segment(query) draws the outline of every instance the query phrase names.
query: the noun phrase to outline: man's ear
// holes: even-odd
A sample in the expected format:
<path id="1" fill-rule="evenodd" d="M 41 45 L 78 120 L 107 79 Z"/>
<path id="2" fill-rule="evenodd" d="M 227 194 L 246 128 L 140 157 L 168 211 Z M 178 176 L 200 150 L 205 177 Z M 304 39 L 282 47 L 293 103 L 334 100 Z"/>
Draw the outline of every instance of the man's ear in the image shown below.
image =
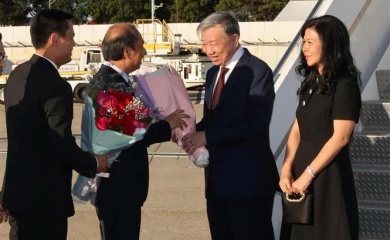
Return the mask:
<path id="1" fill-rule="evenodd" d="M 53 33 L 49 36 L 48 43 L 48 44 L 53 45 L 54 45 L 54 46 L 58 44 L 59 40 L 59 35 L 57 33 Z"/>
<path id="2" fill-rule="evenodd" d="M 233 36 L 233 40 L 235 44 L 236 48 L 239 44 L 239 38 L 238 34 L 234 34 Z"/>
<path id="3" fill-rule="evenodd" d="M 126 58 L 131 59 L 133 52 L 133 50 L 129 47 L 125 47 L 123 51 L 123 55 L 125 59 Z"/>

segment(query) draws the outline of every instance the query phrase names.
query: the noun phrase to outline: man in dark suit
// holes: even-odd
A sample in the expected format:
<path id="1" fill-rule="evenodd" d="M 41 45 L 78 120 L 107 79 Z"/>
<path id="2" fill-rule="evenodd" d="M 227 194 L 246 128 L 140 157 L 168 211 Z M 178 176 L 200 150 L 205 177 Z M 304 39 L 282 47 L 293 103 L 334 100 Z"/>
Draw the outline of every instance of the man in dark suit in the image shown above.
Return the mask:
<path id="1" fill-rule="evenodd" d="M 171 130 L 186 125 L 182 117 L 190 117 L 181 110 L 177 110 L 163 120 L 150 125 L 142 140 L 119 153 L 108 172 L 110 174 L 108 178 L 101 177 L 98 188 L 95 203 L 100 224 L 101 234 L 103 240 L 138 240 L 139 236 L 141 220 L 141 208 L 147 197 L 149 177 L 148 158 L 147 147 L 152 144 L 171 140 Z M 92 88 L 97 87 L 102 90 L 111 89 L 120 91 L 133 92 L 133 80 L 128 75 L 139 68 L 143 58 L 147 52 L 143 46 L 144 42 L 141 35 L 135 27 L 130 24 L 122 23 L 111 26 L 105 36 L 102 43 L 102 51 L 106 64 L 102 65 L 91 81 L 87 91 L 88 95 Z"/>
<path id="2" fill-rule="evenodd" d="M 239 43 L 240 30 L 237 20 L 228 12 L 216 12 L 207 17 L 199 24 L 197 31 L 202 40 L 203 50 L 215 65 L 207 71 L 205 91 L 205 99 L 203 117 L 196 127 L 197 133 L 186 135 L 183 139 L 184 148 L 191 154 L 194 150 L 201 146 L 206 146 L 210 154 L 209 165 L 205 168 L 207 211 L 212 239 L 217 240 L 243 239 L 260 240 L 274 239 L 273 229 L 271 220 L 274 196 L 279 178 L 275 162 L 270 148 L 269 135 L 269 126 L 272 113 L 274 97 L 274 87 L 272 71 L 265 62 L 250 54 L 248 50 L 241 47 Z M 219 76 L 225 74 L 224 79 Z M 217 84 L 218 80 L 223 84 Z"/>
<path id="3" fill-rule="evenodd" d="M 16 220 L 18 231 L 18 240 L 41 240 L 65 240 L 67 236 L 67 218 L 75 214 L 71 193 L 72 169 L 88 177 L 94 177 L 96 172 L 105 171 L 110 167 L 106 159 L 113 154 L 102 156 L 94 156 L 87 152 L 82 151 L 77 145 L 71 131 L 71 126 L 73 115 L 73 99 L 71 87 L 58 73 L 58 67 L 70 61 L 72 50 L 75 44 L 73 27 L 70 14 L 55 9 L 49 9 L 39 12 L 33 19 L 30 28 L 32 43 L 36 51 L 30 60 L 16 67 L 10 75 L 5 88 L 5 100 L 8 143 L 8 149 L 3 192 L 3 205 Z"/>

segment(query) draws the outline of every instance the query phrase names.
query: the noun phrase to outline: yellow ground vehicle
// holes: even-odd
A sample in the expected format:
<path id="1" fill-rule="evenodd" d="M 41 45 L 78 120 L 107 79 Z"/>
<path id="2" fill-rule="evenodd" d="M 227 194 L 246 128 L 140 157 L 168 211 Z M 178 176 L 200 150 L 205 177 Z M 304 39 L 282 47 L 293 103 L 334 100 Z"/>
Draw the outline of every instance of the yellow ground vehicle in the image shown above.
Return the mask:
<path id="1" fill-rule="evenodd" d="M 145 63 L 150 63 L 158 65 L 161 64 L 170 64 L 176 69 L 181 76 L 187 88 L 190 88 L 204 85 L 207 70 L 213 65 L 210 60 L 206 55 L 202 53 L 200 45 L 185 45 L 181 44 L 181 34 L 173 34 L 165 21 L 161 21 L 157 19 L 137 19 L 135 23 L 144 39 L 146 48 L 148 55 L 144 58 Z"/>

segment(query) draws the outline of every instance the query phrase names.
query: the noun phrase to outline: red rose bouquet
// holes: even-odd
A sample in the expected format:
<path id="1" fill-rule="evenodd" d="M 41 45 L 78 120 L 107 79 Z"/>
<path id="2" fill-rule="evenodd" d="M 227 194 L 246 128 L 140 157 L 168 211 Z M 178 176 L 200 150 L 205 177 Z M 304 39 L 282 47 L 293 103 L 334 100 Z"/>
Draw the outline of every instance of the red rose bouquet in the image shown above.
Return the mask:
<path id="1" fill-rule="evenodd" d="M 95 100 L 95 107 L 96 111 L 95 122 L 97 129 L 104 131 L 108 129 L 132 136 L 135 132 L 137 128 L 146 129 L 152 120 L 149 109 L 143 106 L 141 101 L 128 92 L 122 92 L 111 90 L 98 93 Z"/>
<path id="2" fill-rule="evenodd" d="M 82 124 L 82 135 L 81 144 L 83 149 L 90 151 L 96 154 L 105 154 L 111 152 L 118 152 L 129 147 L 136 142 L 142 139 L 146 131 L 153 119 L 150 114 L 150 110 L 144 106 L 142 102 L 130 92 L 108 89 L 103 91 L 98 88 L 92 88 L 89 95 L 86 100 L 83 111 Z M 116 158 L 117 156 L 112 157 Z"/>
<path id="3" fill-rule="evenodd" d="M 97 87 L 91 89 L 90 93 L 86 98 L 83 111 L 81 131 L 82 135 L 81 140 L 81 146 L 83 150 L 92 152 L 96 154 L 105 154 L 111 152 L 117 153 L 108 161 L 111 163 L 117 158 L 121 151 L 131 146 L 138 141 L 142 140 L 144 135 L 153 119 L 148 108 L 144 106 L 140 99 L 132 95 L 132 93 L 118 90 L 108 90 L 102 91 Z M 73 187 L 72 192 L 74 196 L 83 201 L 95 201 L 93 197 L 97 189 L 97 178 L 89 178 L 79 175 Z M 102 173 L 98 176 L 105 177 L 109 177 L 109 173 Z"/>

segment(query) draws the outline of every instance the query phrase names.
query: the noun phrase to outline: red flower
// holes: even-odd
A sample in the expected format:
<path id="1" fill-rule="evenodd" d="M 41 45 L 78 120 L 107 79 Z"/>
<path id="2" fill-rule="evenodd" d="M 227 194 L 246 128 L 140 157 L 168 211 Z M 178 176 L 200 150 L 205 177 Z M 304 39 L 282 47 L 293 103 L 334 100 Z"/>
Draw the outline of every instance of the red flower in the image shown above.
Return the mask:
<path id="1" fill-rule="evenodd" d="M 129 124 L 125 125 L 122 129 L 122 133 L 126 134 L 127 135 L 133 135 L 136 129 L 136 126 L 135 126 L 131 124 Z"/>
<path id="2" fill-rule="evenodd" d="M 103 92 L 99 92 L 96 96 L 95 103 L 100 107 L 96 110 L 95 123 L 98 129 L 103 131 L 109 129 L 121 132 L 127 135 L 133 135 L 137 127 L 138 128 L 147 128 L 151 121 L 150 110 L 144 107 L 142 103 L 130 93 L 111 90 L 108 90 Z"/>
<path id="3" fill-rule="evenodd" d="M 96 116 L 95 119 L 96 126 L 98 129 L 103 131 L 108 129 L 110 124 L 110 119 L 106 117 L 102 116 Z"/>

